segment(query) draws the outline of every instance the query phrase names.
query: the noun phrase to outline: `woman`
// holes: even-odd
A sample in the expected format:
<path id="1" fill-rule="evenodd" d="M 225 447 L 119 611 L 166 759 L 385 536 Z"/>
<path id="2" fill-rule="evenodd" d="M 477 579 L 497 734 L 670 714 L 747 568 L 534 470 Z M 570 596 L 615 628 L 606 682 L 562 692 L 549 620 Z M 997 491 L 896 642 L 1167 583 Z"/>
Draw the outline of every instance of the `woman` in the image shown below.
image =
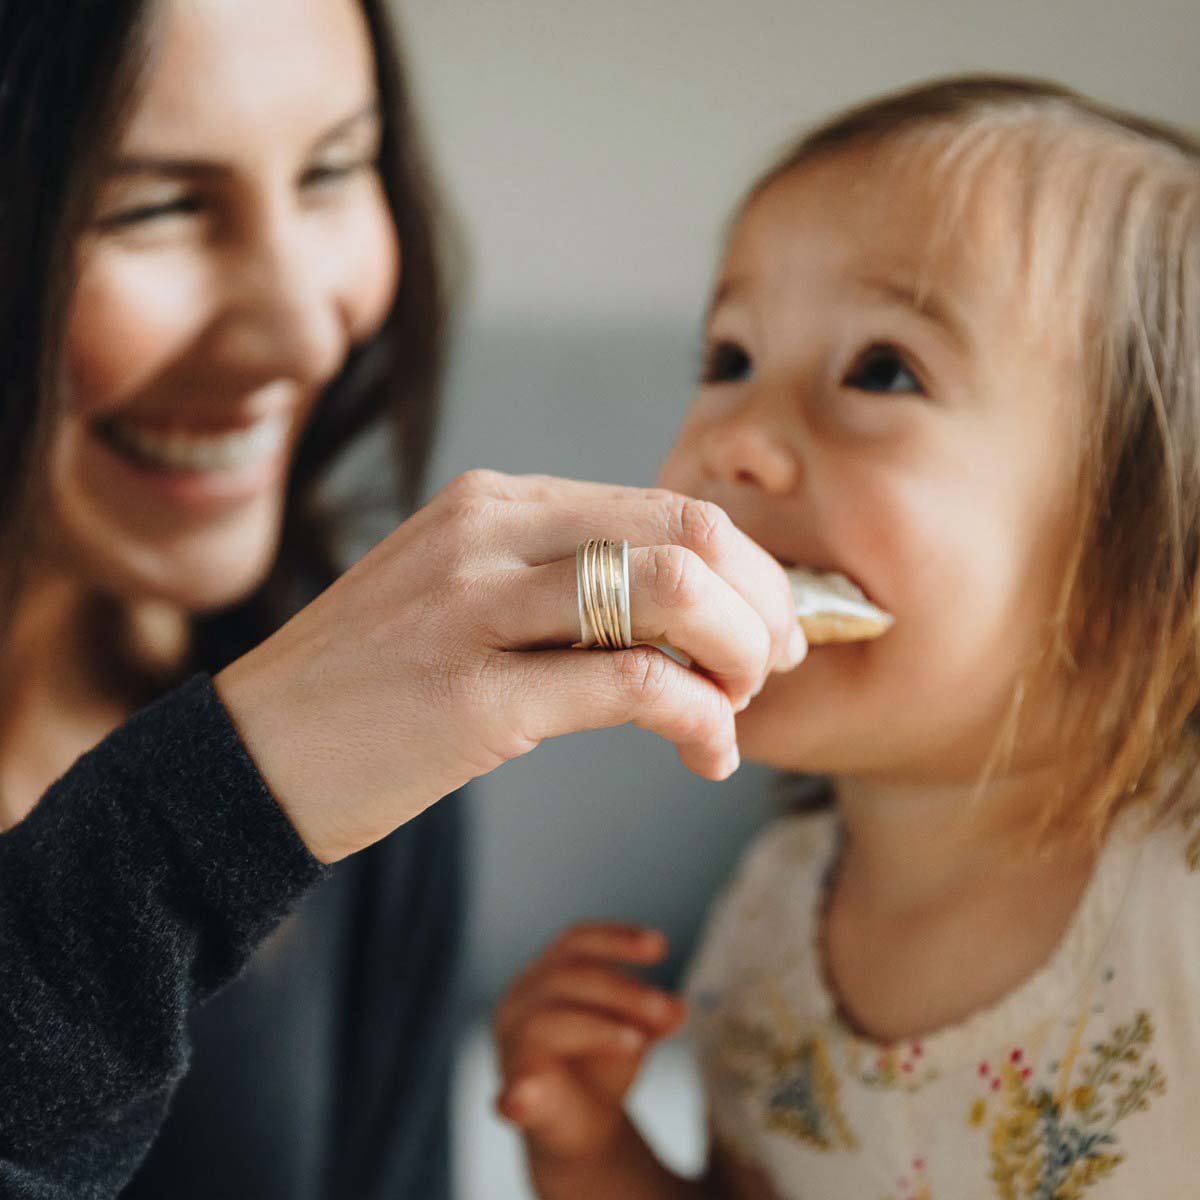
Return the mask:
<path id="1" fill-rule="evenodd" d="M 798 661 L 782 570 L 713 509 L 666 493 L 476 473 L 454 483 L 341 577 L 315 490 L 323 470 L 355 434 L 391 416 L 408 497 L 416 497 L 432 430 L 442 318 L 432 210 L 395 56 L 377 0 L 60 0 L 6 0 L 0 16 L 0 543 L 4 596 L 0 686 L 0 1185 L 15 1196 L 95 1196 L 128 1195 L 435 1196 L 444 1188 L 445 995 L 457 919 L 457 839 L 453 808 L 433 802 L 548 736 L 632 720 L 674 741 L 692 770 L 720 778 L 736 766 L 732 718 L 771 669 Z M 582 654 L 574 548 L 582 538 L 629 537 L 634 625 L 614 655 Z M 706 669 L 695 673 L 633 640 L 665 637 Z M 249 972 L 207 1008 L 196 1010 L 242 969 L 265 938 Z"/>

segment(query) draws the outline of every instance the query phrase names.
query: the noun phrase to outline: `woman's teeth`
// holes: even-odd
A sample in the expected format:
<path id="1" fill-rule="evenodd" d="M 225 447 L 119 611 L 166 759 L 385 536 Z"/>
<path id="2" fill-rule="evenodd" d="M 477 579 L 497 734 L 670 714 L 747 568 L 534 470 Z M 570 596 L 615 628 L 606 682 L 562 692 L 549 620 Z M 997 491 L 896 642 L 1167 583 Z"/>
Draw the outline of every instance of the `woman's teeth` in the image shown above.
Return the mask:
<path id="1" fill-rule="evenodd" d="M 281 450 L 287 438 L 289 422 L 285 416 L 271 416 L 244 428 L 219 434 L 190 432 L 179 429 L 154 430 L 118 419 L 109 422 L 101 427 L 102 432 L 114 446 L 150 465 L 176 471 L 226 470 L 244 468 L 271 458 Z"/>

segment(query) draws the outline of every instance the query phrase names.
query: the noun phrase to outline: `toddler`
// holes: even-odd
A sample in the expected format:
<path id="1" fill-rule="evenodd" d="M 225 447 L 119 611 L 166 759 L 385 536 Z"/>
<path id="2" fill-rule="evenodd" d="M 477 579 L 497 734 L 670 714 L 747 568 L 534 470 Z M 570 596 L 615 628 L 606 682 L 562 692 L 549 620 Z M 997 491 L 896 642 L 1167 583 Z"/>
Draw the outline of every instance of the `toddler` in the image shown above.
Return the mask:
<path id="1" fill-rule="evenodd" d="M 682 1025 L 683 1003 L 624 972 L 663 955 L 655 932 L 600 925 L 573 928 L 514 985 L 496 1020 L 505 1081 L 499 1108 L 524 1131 L 533 1183 L 543 1200 L 992 1200 L 1178 1200 L 1200 1189 L 1200 741 L 1200 145 L 1178 132 L 1034 81 L 963 77 L 865 104 L 808 135 L 752 188 L 732 227 L 706 321 L 707 350 L 696 402 L 660 475 L 663 486 L 712 501 L 783 563 L 843 572 L 896 621 L 878 641 L 815 648 L 800 669 L 772 677 L 737 721 L 742 755 L 785 771 L 828 778 L 832 805 L 779 819 L 752 847 L 712 916 L 686 991 L 712 1125 L 710 1163 L 702 1181 L 681 1180 L 658 1163 L 621 1107 L 647 1047 Z"/>

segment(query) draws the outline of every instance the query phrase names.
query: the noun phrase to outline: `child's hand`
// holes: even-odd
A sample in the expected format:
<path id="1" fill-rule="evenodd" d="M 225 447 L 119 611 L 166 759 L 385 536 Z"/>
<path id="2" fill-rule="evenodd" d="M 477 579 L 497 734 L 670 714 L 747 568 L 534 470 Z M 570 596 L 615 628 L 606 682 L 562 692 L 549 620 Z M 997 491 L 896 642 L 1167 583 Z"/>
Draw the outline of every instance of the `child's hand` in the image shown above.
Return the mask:
<path id="1" fill-rule="evenodd" d="M 615 964 L 648 965 L 660 961 L 667 949 L 666 937 L 653 930 L 610 924 L 586 924 L 569 929 L 514 983 L 500 1006 L 494 1025 L 504 1083 L 496 1108 L 523 1131 L 532 1160 L 575 1162 L 601 1158 L 616 1142 L 625 1124 L 623 1101 L 651 1044 L 679 1029 L 685 1016 L 684 1002 L 615 968 Z"/>

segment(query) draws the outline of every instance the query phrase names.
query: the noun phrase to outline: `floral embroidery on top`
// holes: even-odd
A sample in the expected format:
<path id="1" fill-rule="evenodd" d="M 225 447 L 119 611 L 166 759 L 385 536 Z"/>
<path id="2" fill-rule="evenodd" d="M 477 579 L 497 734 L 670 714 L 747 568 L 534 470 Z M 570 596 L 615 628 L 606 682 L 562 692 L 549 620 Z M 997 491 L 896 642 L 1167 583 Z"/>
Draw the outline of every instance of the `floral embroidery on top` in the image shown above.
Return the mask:
<path id="1" fill-rule="evenodd" d="M 1117 1150 L 1116 1126 L 1131 1114 L 1147 1109 L 1151 1097 L 1165 1091 L 1165 1080 L 1156 1062 L 1142 1062 L 1154 1036 L 1150 1015 L 1140 1011 L 1131 1023 L 1116 1027 L 1107 1039 L 1091 1044 L 1092 1059 L 1084 1063 L 1077 1078 L 1073 1076 L 1087 1011 L 1076 1027 L 1069 1053 L 1050 1067 L 1059 1076 L 1055 1086 L 1035 1085 L 1021 1049 L 1016 1047 L 998 1068 L 982 1062 L 978 1072 L 989 1093 L 998 1093 L 998 1107 L 990 1127 L 991 1176 L 1001 1200 L 1078 1200 L 1090 1186 L 1110 1176 L 1125 1158 Z M 968 1124 L 981 1128 L 988 1120 L 988 1101 L 980 1097 L 971 1107 Z"/>
<path id="2" fill-rule="evenodd" d="M 838 1080 L 825 1037 L 819 1032 L 801 1032 L 795 1028 L 780 997 L 770 987 L 766 992 L 775 1017 L 773 1022 L 755 1020 L 721 1011 L 714 996 L 706 996 L 702 1007 L 709 1010 L 708 1067 L 724 1082 L 742 1092 L 754 1095 L 763 1103 L 767 1127 L 821 1150 L 856 1149 L 860 1143 L 846 1120 L 840 1101 Z"/>
<path id="3" fill-rule="evenodd" d="M 775 1060 L 775 1073 L 767 1096 L 768 1126 L 824 1149 L 858 1147 L 857 1139 L 849 1128 L 839 1103 L 837 1079 L 824 1040 L 818 1036 L 808 1038 L 790 1047 L 778 1047 Z"/>
<path id="4" fill-rule="evenodd" d="M 918 1040 L 878 1049 L 856 1039 L 847 1053 L 847 1070 L 866 1087 L 882 1090 L 902 1089 L 908 1092 L 915 1092 L 925 1085 L 939 1078 L 941 1074 L 925 1060 L 923 1044 Z"/>
<path id="5" fill-rule="evenodd" d="M 927 1177 L 926 1162 L 924 1158 L 915 1158 L 912 1163 L 911 1174 L 901 1177 L 897 1183 L 897 1191 L 883 1200 L 933 1200 L 933 1192 Z"/>

